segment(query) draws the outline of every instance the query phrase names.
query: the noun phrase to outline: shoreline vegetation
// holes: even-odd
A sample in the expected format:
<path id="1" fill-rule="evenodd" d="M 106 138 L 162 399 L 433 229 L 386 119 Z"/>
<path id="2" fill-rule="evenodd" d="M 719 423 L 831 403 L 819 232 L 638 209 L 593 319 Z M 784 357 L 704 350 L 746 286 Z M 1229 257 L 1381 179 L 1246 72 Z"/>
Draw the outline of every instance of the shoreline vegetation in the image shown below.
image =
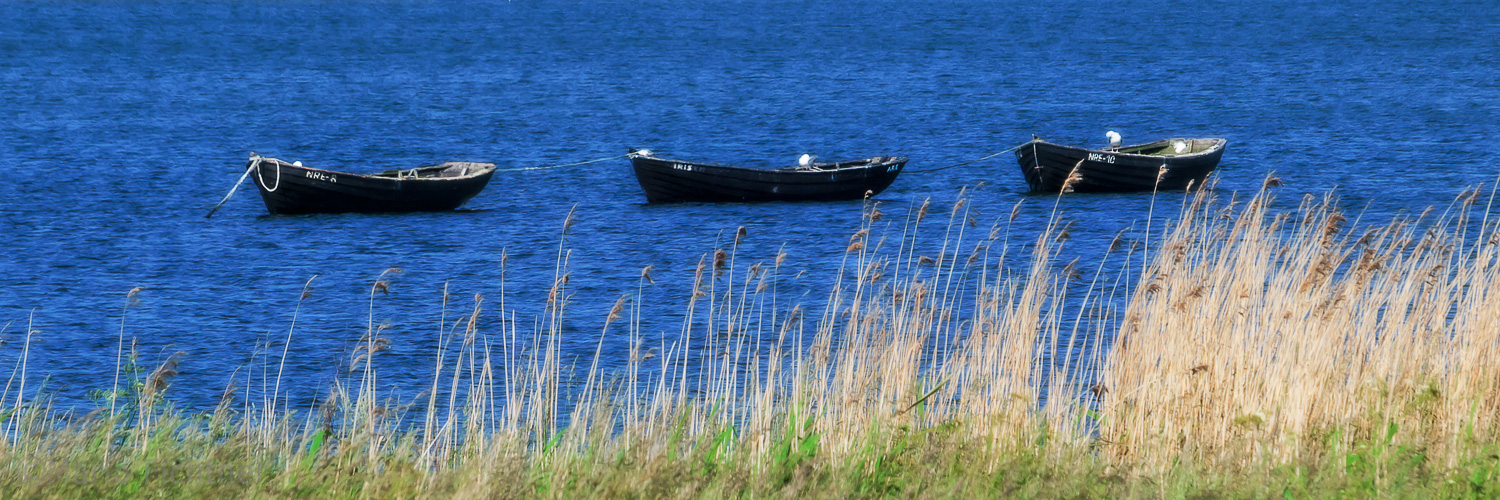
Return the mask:
<path id="1" fill-rule="evenodd" d="M 952 207 L 922 206 L 891 215 L 870 201 L 849 240 L 824 305 L 787 304 L 775 298 L 784 258 L 746 264 L 736 252 L 744 231 L 700 260 L 678 341 L 652 346 L 638 329 L 641 292 L 622 295 L 597 331 L 598 347 L 587 365 L 567 366 L 559 345 L 569 294 L 568 219 L 564 222 L 544 316 L 517 319 L 501 297 L 476 297 L 463 315 L 444 319 L 430 387 L 409 401 L 379 395 L 380 354 L 388 345 L 373 311 L 395 268 L 371 284 L 369 327 L 324 402 L 307 412 L 286 403 L 278 365 L 267 370 L 270 395 L 238 397 L 231 386 L 216 410 L 188 414 L 169 401 L 177 356 L 158 366 L 137 367 L 128 332 L 129 292 L 115 362 L 90 414 L 53 411 L 46 400 L 21 397 L 43 367 L 17 365 L 0 400 L 0 495 L 7 498 L 232 497 L 922 497 L 1495 497 L 1500 491 L 1500 294 L 1500 220 L 1489 220 L 1495 192 L 1468 189 L 1447 207 L 1364 227 L 1337 209 L 1334 198 L 1305 198 L 1297 209 L 1272 209 L 1277 179 L 1269 179 L 1250 197 L 1207 190 L 1157 197 L 1179 215 L 1139 243 L 1118 235 L 1099 262 L 1060 262 L 1059 251 L 1071 236 L 1053 198 L 1028 198 L 1049 212 L 1042 236 L 1021 242 L 1008 231 L 1023 207 L 986 222 L 962 195 Z M 602 369 L 604 337 L 623 333 L 631 340 L 624 370 Z M 298 341 L 297 305 L 279 351 Z M 504 319 L 497 330 L 480 326 L 492 307 Z M 627 288 L 640 290 L 653 282 L 649 267 Z M 941 251 L 923 254 L 917 238 L 932 238 Z"/>

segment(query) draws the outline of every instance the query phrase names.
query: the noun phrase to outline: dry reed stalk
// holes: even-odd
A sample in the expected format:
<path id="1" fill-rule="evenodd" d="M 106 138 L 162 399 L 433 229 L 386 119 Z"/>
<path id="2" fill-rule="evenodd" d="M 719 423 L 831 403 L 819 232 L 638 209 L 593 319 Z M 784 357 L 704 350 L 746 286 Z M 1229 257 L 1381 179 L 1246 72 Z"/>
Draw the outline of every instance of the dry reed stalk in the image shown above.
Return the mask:
<path id="1" fill-rule="evenodd" d="M 136 404 L 137 408 L 136 439 L 138 452 L 144 452 L 149 442 L 156 404 L 168 386 L 171 379 L 177 375 L 181 357 L 187 354 L 180 351 L 172 354 L 160 365 L 147 376 L 140 390 Z"/>
<path id="2" fill-rule="evenodd" d="M 266 407 L 262 417 L 263 421 L 269 422 L 277 420 L 280 415 L 278 408 L 281 393 L 280 389 L 290 345 L 303 301 L 311 296 L 310 286 L 312 282 L 318 275 L 314 274 L 305 282 L 294 308 L 294 312 L 288 329 L 288 333 L 283 346 L 283 350 L 278 367 L 275 384 L 272 390 L 270 402 Z M 270 434 L 263 434 L 262 440 L 269 442 L 276 437 Z"/>
<path id="3" fill-rule="evenodd" d="M 145 287 L 135 287 L 128 291 L 125 303 L 122 309 L 121 322 L 117 347 L 117 352 L 114 382 L 112 386 L 110 397 L 110 419 L 116 415 L 116 401 L 119 395 L 119 382 L 123 359 L 123 343 L 125 327 L 125 320 L 130 306 L 138 303 L 136 296 L 139 292 L 143 291 Z M 109 466 L 109 448 L 106 447 L 103 459 L 104 465 Z M 112 432 L 106 435 L 106 442 L 112 442 Z"/>
<path id="4" fill-rule="evenodd" d="M 27 348 L 14 365 L 4 390 L 0 394 L 0 413 L 6 411 L 5 406 L 10 399 L 10 392 L 23 365 L 29 354 L 29 342 Z M 11 435 L 13 420 L 7 420 L 0 429 L 6 435 Z M 24 400 L 24 395 L 18 394 L 15 405 L 12 411 L 18 411 Z M 9 329 L 13 322 L 8 322 L 0 327 L 0 339 Z M 28 319 L 27 335 L 31 335 L 33 319 Z M 12 444 L 4 439 L 0 439 L 0 445 Z M 28 314 L 34 316 L 34 311 Z"/>
<path id="5" fill-rule="evenodd" d="M 19 370 L 20 383 L 16 395 L 15 402 L 11 409 L 12 414 L 21 412 L 24 405 L 26 379 L 31 343 L 34 335 L 39 332 L 35 327 L 34 319 L 35 309 L 28 313 L 24 345 L 22 352 L 10 377 L 5 388 L 4 397 L 0 399 L 0 411 L 4 411 L 4 404 L 8 399 L 11 384 L 15 379 Z M 21 433 L 21 418 L 7 418 L 5 424 L 4 431 L 6 436 L 11 436 L 10 444 L 13 448 L 18 445 Z M 0 333 L 7 329 L 11 323 L 7 323 L 4 328 L 0 328 Z M 5 439 L 0 439 L 0 444 L 5 444 Z"/>

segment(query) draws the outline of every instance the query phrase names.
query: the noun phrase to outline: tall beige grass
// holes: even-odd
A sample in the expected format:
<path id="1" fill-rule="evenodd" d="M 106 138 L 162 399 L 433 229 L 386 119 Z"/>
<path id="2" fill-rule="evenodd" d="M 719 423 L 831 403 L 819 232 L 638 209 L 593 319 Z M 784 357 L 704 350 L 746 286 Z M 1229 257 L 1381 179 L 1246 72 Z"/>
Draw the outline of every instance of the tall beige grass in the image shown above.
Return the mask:
<path id="1" fill-rule="evenodd" d="M 415 486 L 474 496 L 562 491 L 594 466 L 627 464 L 644 477 L 664 476 L 684 461 L 728 467 L 745 476 L 725 488 L 800 484 L 812 462 L 875 472 L 890 453 L 900 453 L 912 439 L 948 443 L 979 474 L 1000 474 L 1016 456 L 1038 456 L 1059 463 L 1096 461 L 1117 470 L 1154 474 L 1185 461 L 1233 469 L 1294 462 L 1377 443 L 1421 446 L 1433 460 L 1452 465 L 1497 439 L 1497 369 L 1490 366 L 1500 338 L 1497 222 L 1470 219 L 1475 210 L 1489 211 L 1492 196 L 1469 190 L 1447 209 L 1362 230 L 1337 209 L 1333 198 L 1305 199 L 1297 210 L 1273 211 L 1274 182 L 1266 187 L 1246 200 L 1219 200 L 1211 189 L 1186 194 L 1179 215 L 1140 257 L 1123 233 L 1095 263 L 1059 262 L 1071 234 L 1060 215 L 1061 197 L 1016 203 L 1007 215 L 983 221 L 966 191 L 951 205 L 922 204 L 892 215 L 870 201 L 847 242 L 823 304 L 792 303 L 778 294 L 791 273 L 786 255 L 742 256 L 741 242 L 758 236 L 738 227 L 725 246 L 705 253 L 694 271 L 676 339 L 651 342 L 640 326 L 655 304 L 642 303 L 655 278 L 648 266 L 599 321 L 591 360 L 570 366 L 562 351 L 571 293 L 570 213 L 560 229 L 553 276 L 541 316 L 521 319 L 507 302 L 505 277 L 498 297 L 441 298 L 430 386 L 413 400 L 397 401 L 377 391 L 382 352 L 392 343 L 374 312 L 400 270 L 383 271 L 370 285 L 368 326 L 345 361 L 346 371 L 315 410 L 303 414 L 286 406 L 282 375 L 310 278 L 297 302 L 278 360 L 259 371 L 271 393 L 237 403 L 232 389 L 215 412 L 198 418 L 172 410 L 166 398 L 178 358 L 146 371 L 125 356 L 123 318 L 116 386 L 109 407 L 87 417 L 60 415 L 7 389 L 0 401 L 8 441 L 0 449 L 14 473 L 60 449 L 89 450 L 61 460 L 106 471 L 138 464 L 171 443 L 191 462 L 230 453 L 262 468 L 256 476 L 290 492 L 308 483 L 371 492 L 371 471 L 419 479 Z M 1010 227 L 1024 217 L 1043 217 L 1046 229 L 1034 240 L 1015 241 Z M 1112 271 L 1142 260 L 1150 262 L 1136 281 Z M 627 353 L 605 353 L 610 337 L 629 339 Z M 623 370 L 605 370 L 609 355 L 627 358 Z"/>
<path id="2" fill-rule="evenodd" d="M 1207 191 L 1195 195 L 1163 242 L 1126 311 L 1122 327 L 1103 367 L 1100 436 L 1109 457 L 1125 463 L 1166 464 L 1178 459 L 1245 466 L 1265 461 L 1288 463 L 1307 453 L 1347 452 L 1358 442 L 1416 445 L 1448 466 L 1495 439 L 1500 370 L 1494 362 L 1500 337 L 1500 277 L 1496 260 L 1500 239 L 1495 220 L 1471 220 L 1472 212 L 1490 213 L 1494 191 L 1467 190 L 1448 208 L 1365 228 L 1350 222 L 1331 197 L 1303 199 L 1296 212 L 1272 212 L 1274 178 L 1267 178 L 1267 188 L 1244 201 L 1217 202 Z"/>

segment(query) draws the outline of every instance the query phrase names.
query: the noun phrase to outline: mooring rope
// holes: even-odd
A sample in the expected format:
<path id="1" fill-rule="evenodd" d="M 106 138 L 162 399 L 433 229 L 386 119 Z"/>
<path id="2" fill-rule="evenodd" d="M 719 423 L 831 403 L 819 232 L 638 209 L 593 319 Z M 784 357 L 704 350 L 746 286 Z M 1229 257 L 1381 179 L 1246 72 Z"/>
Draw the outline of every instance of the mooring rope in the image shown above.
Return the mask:
<path id="1" fill-rule="evenodd" d="M 1015 151 L 1027 145 L 1032 143 L 1032 141 L 1027 142 L 999 152 L 988 155 L 978 159 L 931 169 L 913 170 L 907 171 L 917 173 L 934 172 L 968 165 L 984 161 L 997 156 Z"/>
<path id="2" fill-rule="evenodd" d="M 495 172 L 514 172 L 551 169 L 567 167 L 589 164 L 618 159 L 630 156 L 631 152 L 625 154 L 573 163 L 532 167 L 518 168 L 496 169 Z"/>
<path id="3" fill-rule="evenodd" d="M 251 157 L 251 164 L 247 167 L 245 172 L 221 201 L 212 208 L 205 218 L 211 218 L 214 213 L 226 202 L 230 199 L 246 177 L 252 172 L 259 173 L 260 157 L 257 155 Z M 279 187 L 279 179 L 278 184 Z"/>

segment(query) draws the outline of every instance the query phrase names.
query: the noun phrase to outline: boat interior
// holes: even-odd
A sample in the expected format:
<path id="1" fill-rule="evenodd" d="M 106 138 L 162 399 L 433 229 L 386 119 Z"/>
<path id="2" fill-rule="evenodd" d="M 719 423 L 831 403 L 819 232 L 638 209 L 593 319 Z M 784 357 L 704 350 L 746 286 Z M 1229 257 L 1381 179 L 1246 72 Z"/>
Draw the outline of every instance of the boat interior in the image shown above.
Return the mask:
<path id="1" fill-rule="evenodd" d="M 1145 144 L 1123 147 L 1113 150 L 1119 153 L 1169 157 L 1170 156 L 1181 156 L 1197 154 L 1211 150 L 1217 143 L 1217 139 L 1190 139 L 1172 138 Z"/>
<path id="2" fill-rule="evenodd" d="M 805 166 L 800 165 L 796 166 L 782 167 L 776 170 L 810 171 L 823 171 L 862 167 L 869 165 L 885 163 L 896 160 L 897 157 L 879 156 L 877 157 L 833 163 L 815 163 Z"/>
<path id="3" fill-rule="evenodd" d="M 400 179 L 425 178 L 451 178 L 462 177 L 480 172 L 487 168 L 493 168 L 494 164 L 469 162 L 447 162 L 439 165 L 426 166 L 409 169 L 395 169 L 387 170 L 371 175 L 377 177 L 384 177 Z"/>

